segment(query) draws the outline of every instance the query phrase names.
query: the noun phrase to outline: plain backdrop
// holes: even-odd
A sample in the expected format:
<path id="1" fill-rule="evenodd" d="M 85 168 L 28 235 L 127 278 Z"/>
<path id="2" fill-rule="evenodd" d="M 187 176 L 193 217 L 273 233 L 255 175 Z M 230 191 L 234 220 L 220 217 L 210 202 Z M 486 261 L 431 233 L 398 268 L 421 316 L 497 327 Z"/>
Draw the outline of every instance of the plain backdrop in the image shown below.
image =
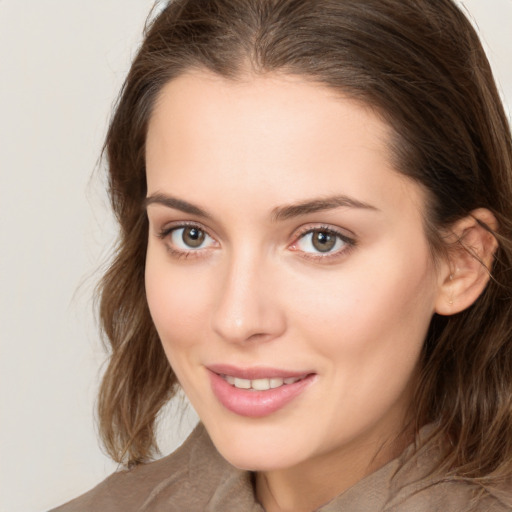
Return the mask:
<path id="1" fill-rule="evenodd" d="M 146 17 L 153 5 L 153 0 L 0 0 L 0 399 L 0 512 L 41 512 L 66 501 L 89 489 L 116 468 L 101 451 L 97 440 L 93 413 L 97 387 L 105 357 L 97 332 L 92 301 L 94 287 L 105 265 L 116 234 L 104 192 L 104 171 L 97 164 L 110 110 L 140 39 Z M 510 113 L 512 102 L 512 0 L 464 0 L 481 33 Z M 191 412 L 177 426 L 168 421 L 162 425 L 163 452 L 168 453 L 184 439 L 196 420 Z"/>

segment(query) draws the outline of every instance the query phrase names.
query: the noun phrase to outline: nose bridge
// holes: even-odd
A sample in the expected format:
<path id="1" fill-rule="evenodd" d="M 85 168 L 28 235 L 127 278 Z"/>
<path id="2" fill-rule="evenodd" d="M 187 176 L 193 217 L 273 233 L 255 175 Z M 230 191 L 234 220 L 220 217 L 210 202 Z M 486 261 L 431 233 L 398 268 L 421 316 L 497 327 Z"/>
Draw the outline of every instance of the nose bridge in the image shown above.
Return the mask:
<path id="1" fill-rule="evenodd" d="M 279 306 L 276 291 L 271 287 L 272 275 L 272 265 L 268 258 L 255 248 L 247 246 L 232 253 L 226 260 L 222 274 L 219 274 L 217 300 L 213 308 L 212 321 L 212 327 L 215 332 L 226 341 L 238 343 L 250 340 L 270 340 L 280 335 L 285 328 L 284 313 Z"/>

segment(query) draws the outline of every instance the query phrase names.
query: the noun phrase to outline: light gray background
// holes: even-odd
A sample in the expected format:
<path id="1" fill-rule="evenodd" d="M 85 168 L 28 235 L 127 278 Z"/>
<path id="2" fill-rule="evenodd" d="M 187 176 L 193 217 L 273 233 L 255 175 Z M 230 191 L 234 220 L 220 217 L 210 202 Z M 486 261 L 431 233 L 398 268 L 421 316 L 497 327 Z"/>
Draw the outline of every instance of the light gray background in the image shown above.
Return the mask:
<path id="1" fill-rule="evenodd" d="M 116 234 L 105 197 L 102 170 L 95 170 L 110 110 L 139 41 L 144 22 L 154 0 L 0 0 L 0 380 L 0 512 L 37 512 L 51 508 L 87 490 L 116 468 L 98 448 L 93 417 L 95 395 L 104 355 L 96 330 L 91 296 Z M 506 101 L 512 103 L 512 0 L 464 0 L 479 27 Z M 195 419 L 188 415 L 179 426 L 163 425 L 164 452 L 172 449 L 186 435 Z"/>

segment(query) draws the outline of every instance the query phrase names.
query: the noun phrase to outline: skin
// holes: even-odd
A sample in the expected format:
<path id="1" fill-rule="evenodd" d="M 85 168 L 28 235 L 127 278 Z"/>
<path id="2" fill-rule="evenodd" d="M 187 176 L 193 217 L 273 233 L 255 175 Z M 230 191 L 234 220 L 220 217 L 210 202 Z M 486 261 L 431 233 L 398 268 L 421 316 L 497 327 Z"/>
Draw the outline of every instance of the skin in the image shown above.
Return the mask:
<path id="1" fill-rule="evenodd" d="M 256 471 L 256 495 L 268 511 L 310 511 L 328 501 L 399 454 L 409 439 L 403 433 L 423 340 L 437 304 L 446 300 L 444 267 L 434 265 L 423 225 L 425 198 L 421 187 L 393 169 L 387 144 L 391 129 L 369 109 L 324 87 L 286 76 L 249 77 L 235 82 L 195 70 L 172 81 L 162 90 L 149 125 L 146 147 L 149 232 L 146 268 L 146 289 L 150 311 L 171 366 L 220 453 L 234 466 Z M 254 418 L 238 415 L 226 409 L 212 392 L 207 366 L 220 363 L 243 367 L 263 366 L 315 374 L 311 384 L 289 404 L 267 416 Z M 353 244 L 338 239 L 334 251 L 319 254 L 304 231 L 327 228 L 353 240 Z M 343 195 L 359 204 L 326 208 L 308 213 L 297 209 L 278 215 L 286 206 Z M 181 223 L 191 223 L 207 235 L 199 248 L 187 247 L 182 238 Z M 160 199 L 170 196 L 198 207 L 187 212 Z"/>

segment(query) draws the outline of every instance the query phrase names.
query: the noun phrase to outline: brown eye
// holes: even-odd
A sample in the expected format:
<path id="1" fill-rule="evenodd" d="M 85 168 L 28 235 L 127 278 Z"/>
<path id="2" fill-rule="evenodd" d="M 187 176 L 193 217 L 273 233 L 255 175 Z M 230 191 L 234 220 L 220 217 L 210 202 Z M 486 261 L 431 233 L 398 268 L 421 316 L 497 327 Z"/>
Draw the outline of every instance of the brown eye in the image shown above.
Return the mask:
<path id="1" fill-rule="evenodd" d="M 170 229 L 162 238 L 166 238 L 169 234 L 171 244 L 174 249 L 184 252 L 208 248 L 215 245 L 215 241 L 203 230 L 200 227 L 191 225 L 192 226 L 184 226 Z"/>
<path id="2" fill-rule="evenodd" d="M 313 255 L 326 254 L 331 254 L 341 252 L 353 243 L 349 238 L 333 230 L 320 228 L 318 229 L 313 229 L 303 234 L 297 241 L 294 248 L 306 253 Z"/>
<path id="3" fill-rule="evenodd" d="M 196 227 L 188 227 L 183 229 L 182 236 L 182 240 L 185 245 L 191 248 L 197 248 L 201 246 L 205 239 L 205 233 L 201 230 Z"/>
<path id="4" fill-rule="evenodd" d="M 332 250 L 336 244 L 337 236 L 331 233 L 324 231 L 316 231 L 312 233 L 312 239 L 311 241 L 314 248 L 320 252 L 328 252 Z"/>

